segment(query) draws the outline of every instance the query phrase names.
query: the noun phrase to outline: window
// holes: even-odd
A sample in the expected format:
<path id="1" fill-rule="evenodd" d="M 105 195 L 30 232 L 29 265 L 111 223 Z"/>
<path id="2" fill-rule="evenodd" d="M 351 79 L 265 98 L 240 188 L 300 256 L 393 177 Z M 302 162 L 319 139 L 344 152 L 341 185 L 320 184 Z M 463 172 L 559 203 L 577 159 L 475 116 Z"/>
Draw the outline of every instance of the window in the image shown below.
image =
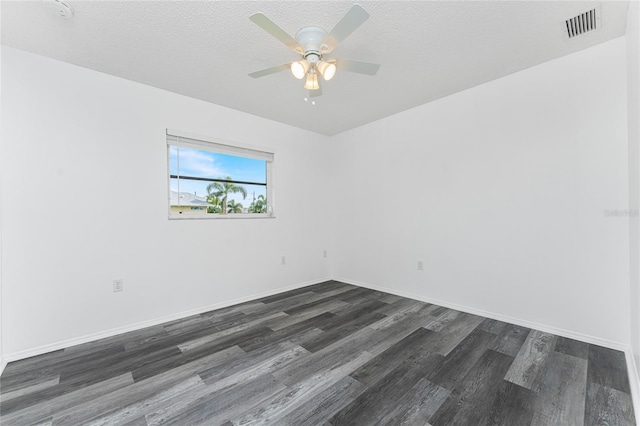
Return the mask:
<path id="1" fill-rule="evenodd" d="M 167 130 L 169 197 L 169 218 L 233 218 L 274 217 L 271 175 L 274 156 L 272 152 L 227 144 L 201 137 L 196 137 L 172 130 Z"/>

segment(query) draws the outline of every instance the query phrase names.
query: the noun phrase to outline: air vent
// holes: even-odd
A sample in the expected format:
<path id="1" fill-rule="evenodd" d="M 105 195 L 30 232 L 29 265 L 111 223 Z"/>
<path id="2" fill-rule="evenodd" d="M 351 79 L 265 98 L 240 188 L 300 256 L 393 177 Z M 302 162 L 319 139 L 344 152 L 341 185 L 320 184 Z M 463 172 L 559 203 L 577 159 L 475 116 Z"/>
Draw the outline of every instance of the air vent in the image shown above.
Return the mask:
<path id="1" fill-rule="evenodd" d="M 567 34 L 569 39 L 575 38 L 588 32 L 592 32 L 599 28 L 599 15 L 596 8 L 593 9 L 566 20 L 565 22 Z"/>

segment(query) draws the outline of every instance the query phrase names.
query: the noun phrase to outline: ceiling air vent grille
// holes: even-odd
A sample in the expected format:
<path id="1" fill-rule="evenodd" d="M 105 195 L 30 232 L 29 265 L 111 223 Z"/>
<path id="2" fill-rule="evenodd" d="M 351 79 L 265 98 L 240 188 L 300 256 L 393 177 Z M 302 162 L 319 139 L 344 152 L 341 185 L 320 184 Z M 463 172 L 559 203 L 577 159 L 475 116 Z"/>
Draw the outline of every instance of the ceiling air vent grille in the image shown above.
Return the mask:
<path id="1" fill-rule="evenodd" d="M 599 25 L 599 18 L 595 8 L 591 10 L 566 20 L 565 22 L 568 38 L 571 39 L 583 34 L 596 30 Z"/>

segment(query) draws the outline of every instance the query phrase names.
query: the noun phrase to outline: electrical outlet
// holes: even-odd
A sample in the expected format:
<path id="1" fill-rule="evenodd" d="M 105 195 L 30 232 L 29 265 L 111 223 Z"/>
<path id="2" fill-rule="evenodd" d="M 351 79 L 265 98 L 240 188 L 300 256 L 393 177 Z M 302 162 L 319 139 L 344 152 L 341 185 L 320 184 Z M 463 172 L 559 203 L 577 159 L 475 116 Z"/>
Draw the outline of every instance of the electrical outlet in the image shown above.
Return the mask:
<path id="1" fill-rule="evenodd" d="M 113 292 L 119 292 L 123 291 L 123 279 L 121 278 L 117 279 L 116 278 L 113 282 Z"/>
<path id="2" fill-rule="evenodd" d="M 423 271 L 424 269 L 424 265 L 423 261 L 417 261 L 417 270 L 419 271 Z"/>
<path id="3" fill-rule="evenodd" d="M 328 257 L 328 253 L 327 250 L 324 250 L 323 253 L 323 257 L 326 258 Z"/>
<path id="4" fill-rule="evenodd" d="M 281 259 L 281 264 L 284 265 L 286 264 L 286 256 L 282 256 Z"/>

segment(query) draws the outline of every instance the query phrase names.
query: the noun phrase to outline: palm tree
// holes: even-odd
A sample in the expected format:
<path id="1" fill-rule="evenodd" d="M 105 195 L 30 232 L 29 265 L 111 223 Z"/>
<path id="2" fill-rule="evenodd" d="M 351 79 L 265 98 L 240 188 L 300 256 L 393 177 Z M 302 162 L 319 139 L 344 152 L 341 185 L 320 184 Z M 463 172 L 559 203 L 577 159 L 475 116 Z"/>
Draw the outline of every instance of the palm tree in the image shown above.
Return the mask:
<path id="1" fill-rule="evenodd" d="M 207 209 L 207 213 L 221 213 L 222 211 L 221 201 L 219 198 L 212 195 L 207 196 L 207 201 L 210 205 L 211 204 Z"/>
<path id="2" fill-rule="evenodd" d="M 247 211 L 250 213 L 265 213 L 267 208 L 267 206 L 266 199 L 264 195 L 259 195 L 251 204 Z"/>
<path id="3" fill-rule="evenodd" d="M 241 203 L 236 203 L 235 200 L 230 200 L 228 203 L 228 213 L 242 213 L 243 209 L 243 207 Z"/>
<path id="4" fill-rule="evenodd" d="M 227 205 L 228 194 L 233 193 L 238 193 L 242 194 L 244 200 L 246 199 L 247 193 L 246 189 L 243 187 L 230 182 L 213 182 L 207 186 L 207 191 L 210 197 L 215 197 L 220 200 L 221 214 L 227 214 L 228 210 Z M 228 181 L 232 178 L 227 176 L 225 179 Z"/>

